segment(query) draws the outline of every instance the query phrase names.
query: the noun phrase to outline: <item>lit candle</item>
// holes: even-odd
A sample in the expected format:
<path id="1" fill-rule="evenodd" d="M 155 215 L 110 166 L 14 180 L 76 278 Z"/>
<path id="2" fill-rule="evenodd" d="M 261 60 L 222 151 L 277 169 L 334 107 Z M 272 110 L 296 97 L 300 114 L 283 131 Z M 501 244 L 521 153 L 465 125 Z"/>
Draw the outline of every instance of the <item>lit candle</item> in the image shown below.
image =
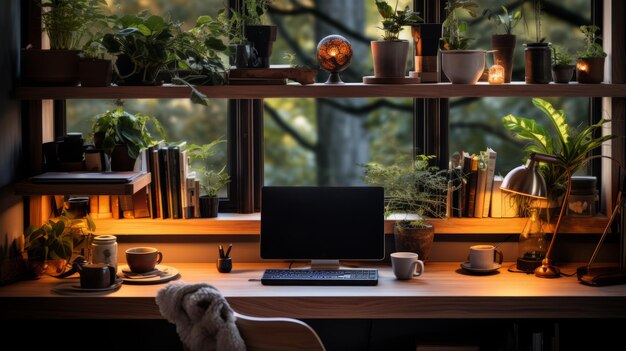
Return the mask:
<path id="1" fill-rule="evenodd" d="M 577 69 L 580 71 L 584 72 L 588 72 L 589 68 L 589 67 L 586 62 L 580 61 L 578 62 L 577 63 Z"/>
<path id="2" fill-rule="evenodd" d="M 338 53 L 338 51 L 336 47 L 333 47 L 329 49 L 329 55 L 332 56 L 336 56 Z"/>
<path id="3" fill-rule="evenodd" d="M 503 84 L 504 82 L 504 68 L 500 65 L 497 65 L 497 64 L 490 67 L 488 75 L 488 80 L 489 84 Z"/>

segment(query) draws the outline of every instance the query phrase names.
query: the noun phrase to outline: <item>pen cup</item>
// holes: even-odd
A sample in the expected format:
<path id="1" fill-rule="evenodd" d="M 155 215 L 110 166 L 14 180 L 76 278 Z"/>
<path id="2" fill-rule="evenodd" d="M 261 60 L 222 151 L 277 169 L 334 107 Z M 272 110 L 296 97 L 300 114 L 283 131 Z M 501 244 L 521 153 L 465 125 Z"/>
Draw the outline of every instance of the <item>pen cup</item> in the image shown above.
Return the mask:
<path id="1" fill-rule="evenodd" d="M 227 273 L 231 272 L 232 268 L 232 259 L 231 257 L 228 257 L 224 258 L 218 258 L 217 263 L 217 270 L 221 273 Z"/>

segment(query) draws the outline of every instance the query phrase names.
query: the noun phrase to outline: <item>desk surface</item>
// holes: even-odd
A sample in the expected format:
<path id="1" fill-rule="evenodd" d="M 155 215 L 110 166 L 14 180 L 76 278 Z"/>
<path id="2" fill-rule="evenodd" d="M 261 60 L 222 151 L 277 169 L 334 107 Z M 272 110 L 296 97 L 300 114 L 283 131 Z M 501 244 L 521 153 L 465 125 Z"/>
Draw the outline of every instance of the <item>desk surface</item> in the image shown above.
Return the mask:
<path id="1" fill-rule="evenodd" d="M 409 281 L 396 281 L 389 266 L 379 266 L 379 286 L 368 287 L 263 286 L 259 280 L 264 268 L 284 266 L 275 263 L 252 264 L 235 264 L 232 273 L 218 274 L 214 264 L 182 264 L 169 264 L 181 272 L 181 282 L 208 282 L 218 288 L 227 298 L 233 309 L 238 312 L 255 316 L 276 316 L 301 318 L 560 318 L 626 318 L 626 285 L 599 287 L 591 287 L 580 284 L 575 277 L 564 277 L 557 279 L 544 279 L 521 273 L 510 273 L 506 269 L 511 263 L 503 265 L 498 274 L 485 276 L 465 275 L 457 263 L 427 263 L 425 275 Z M 0 288 L 0 319 L 50 318 L 89 319 L 161 319 L 154 297 L 164 285 L 124 285 L 115 292 L 100 295 L 63 296 L 50 291 L 56 284 L 65 283 L 71 278 L 60 280 L 48 276 L 39 280 L 19 282 Z M 562 267 L 565 272 L 573 272 L 576 266 Z"/>

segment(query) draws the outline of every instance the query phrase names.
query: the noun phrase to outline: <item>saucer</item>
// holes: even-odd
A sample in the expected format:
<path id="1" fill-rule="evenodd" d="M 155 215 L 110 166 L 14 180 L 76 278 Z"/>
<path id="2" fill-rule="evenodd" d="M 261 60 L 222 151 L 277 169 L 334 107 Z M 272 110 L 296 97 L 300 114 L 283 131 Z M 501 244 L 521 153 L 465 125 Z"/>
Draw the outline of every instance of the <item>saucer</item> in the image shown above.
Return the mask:
<path id="1" fill-rule="evenodd" d="M 501 264 L 493 262 L 493 267 L 489 268 L 482 269 L 476 268 L 472 268 L 469 262 L 463 262 L 462 264 L 461 262 L 461 267 L 466 270 L 473 273 L 489 273 L 496 272 L 500 267 L 501 269 Z"/>
<path id="2" fill-rule="evenodd" d="M 75 282 L 65 283 L 59 284 L 52 289 L 52 291 L 61 294 L 70 295 L 74 295 L 81 294 L 79 295 L 92 294 L 97 294 L 114 291 L 120 288 L 122 284 L 123 280 L 118 278 L 113 285 L 105 288 L 95 288 L 91 289 L 87 288 L 83 288 Z"/>
<path id="3" fill-rule="evenodd" d="M 157 265 L 155 270 L 144 273 L 132 273 L 127 265 L 123 265 L 118 268 L 118 272 L 124 284 L 138 284 L 136 285 L 145 284 L 158 284 L 177 279 L 180 277 L 179 271 L 174 267 L 163 265 Z"/>

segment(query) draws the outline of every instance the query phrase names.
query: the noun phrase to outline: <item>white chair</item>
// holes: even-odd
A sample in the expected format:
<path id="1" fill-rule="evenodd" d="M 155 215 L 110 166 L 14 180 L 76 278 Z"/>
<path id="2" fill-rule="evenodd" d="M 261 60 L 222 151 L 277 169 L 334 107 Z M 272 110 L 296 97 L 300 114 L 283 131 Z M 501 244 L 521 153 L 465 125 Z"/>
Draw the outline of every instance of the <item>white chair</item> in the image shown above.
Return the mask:
<path id="1" fill-rule="evenodd" d="M 324 351 L 325 347 L 316 332 L 307 324 L 299 320 L 290 318 L 263 318 L 248 316 L 235 312 L 236 322 L 238 330 L 246 345 L 247 351 L 288 351 L 292 350 L 303 351 Z"/>

